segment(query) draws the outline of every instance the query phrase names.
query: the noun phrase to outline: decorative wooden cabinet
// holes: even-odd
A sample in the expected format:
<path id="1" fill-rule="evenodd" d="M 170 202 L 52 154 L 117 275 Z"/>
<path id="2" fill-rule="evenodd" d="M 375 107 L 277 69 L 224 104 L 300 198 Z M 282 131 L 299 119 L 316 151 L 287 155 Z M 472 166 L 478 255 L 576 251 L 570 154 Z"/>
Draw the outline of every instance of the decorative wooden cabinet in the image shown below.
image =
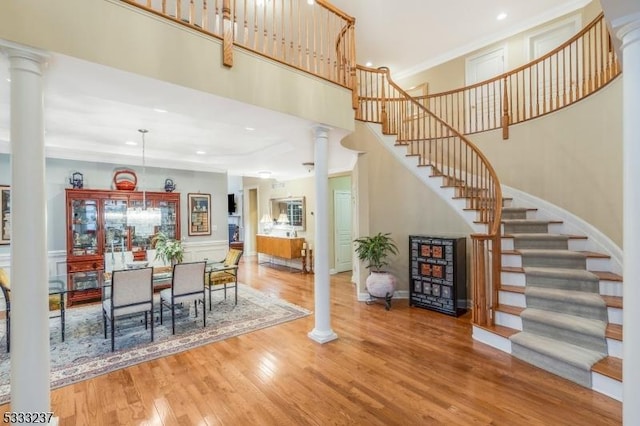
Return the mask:
<path id="1" fill-rule="evenodd" d="M 280 237 L 264 235 L 257 235 L 256 238 L 257 252 L 260 253 L 286 259 L 296 259 L 302 257 L 302 250 L 305 239 L 301 238 Z"/>
<path id="2" fill-rule="evenodd" d="M 92 285 L 80 286 L 74 285 L 72 279 L 101 280 L 105 265 L 104 256 L 108 253 L 132 252 L 134 260 L 146 260 L 146 251 L 150 245 L 152 235 L 159 231 L 163 231 L 171 238 L 180 240 L 180 193 L 145 192 L 144 198 L 148 207 L 160 208 L 161 214 L 161 225 L 136 233 L 136 226 L 127 226 L 126 212 L 129 206 L 133 207 L 142 206 L 143 192 L 76 189 L 66 189 L 67 249 L 67 271 L 70 275 L 68 280 L 69 290 L 86 287 L 86 290 L 75 290 L 68 293 L 68 305 L 84 301 L 98 300 L 101 296 L 100 285 Z M 77 272 L 86 272 L 78 275 Z"/>
<path id="3" fill-rule="evenodd" d="M 434 236 L 415 236 L 409 236 L 410 268 L 410 305 L 429 309 L 456 316 L 460 315 L 466 311 L 466 238 L 454 238 Z"/>

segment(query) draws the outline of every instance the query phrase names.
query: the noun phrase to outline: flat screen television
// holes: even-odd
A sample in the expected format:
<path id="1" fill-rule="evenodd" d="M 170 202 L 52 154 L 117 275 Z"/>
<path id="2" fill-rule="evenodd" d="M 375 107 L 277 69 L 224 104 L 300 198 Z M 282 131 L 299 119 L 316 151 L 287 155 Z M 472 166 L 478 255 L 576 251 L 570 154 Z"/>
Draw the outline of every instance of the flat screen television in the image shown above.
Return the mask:
<path id="1" fill-rule="evenodd" d="M 230 215 L 236 212 L 236 208 L 235 195 L 233 194 L 228 194 L 228 214 Z"/>

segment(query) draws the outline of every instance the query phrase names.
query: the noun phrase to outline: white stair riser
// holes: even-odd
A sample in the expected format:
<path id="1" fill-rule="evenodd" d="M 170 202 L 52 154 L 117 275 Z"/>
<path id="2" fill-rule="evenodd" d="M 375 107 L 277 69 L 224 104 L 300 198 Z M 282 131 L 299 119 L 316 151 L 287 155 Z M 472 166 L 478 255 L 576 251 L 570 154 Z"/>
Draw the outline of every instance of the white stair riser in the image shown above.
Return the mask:
<path id="1" fill-rule="evenodd" d="M 526 299 L 524 294 L 517 293 L 506 291 L 499 291 L 499 304 L 520 307 L 526 307 Z"/>
<path id="2" fill-rule="evenodd" d="M 600 280 L 600 284 L 599 286 L 601 295 L 623 297 L 623 287 L 622 282 L 605 280 Z"/>
<path id="3" fill-rule="evenodd" d="M 525 274 L 520 272 L 506 272 L 502 271 L 501 274 L 501 283 L 508 285 L 521 286 L 525 286 L 526 280 Z"/>
<path id="4" fill-rule="evenodd" d="M 473 326 L 472 336 L 474 340 L 478 341 L 493 347 L 506 353 L 511 353 L 511 341 L 507 338 L 497 335 L 479 327 Z"/>
<path id="5" fill-rule="evenodd" d="M 512 238 L 502 238 L 501 241 L 501 249 L 504 251 L 514 250 L 514 239 Z"/>
<path id="6" fill-rule="evenodd" d="M 587 270 L 592 271 L 611 271 L 611 262 L 609 258 L 587 258 Z"/>
<path id="7" fill-rule="evenodd" d="M 617 308 L 609 307 L 607 308 L 608 316 L 608 322 L 614 324 L 623 324 L 623 309 Z"/>
<path id="8" fill-rule="evenodd" d="M 588 250 L 587 245 L 588 240 L 586 239 L 573 238 L 569 238 L 568 243 L 568 250 L 573 251 L 586 251 Z"/>
<path id="9" fill-rule="evenodd" d="M 522 259 L 521 255 L 517 254 L 502 254 L 502 266 L 507 267 L 522 267 Z"/>
<path id="10" fill-rule="evenodd" d="M 551 223 L 549 224 L 548 225 L 548 233 L 553 234 L 564 234 L 564 224 L 560 223 Z"/>
<path id="11" fill-rule="evenodd" d="M 622 382 L 615 380 L 597 373 L 592 372 L 592 389 L 595 391 L 608 396 L 618 401 L 622 402 L 622 393 L 623 386 Z"/>
<path id="12" fill-rule="evenodd" d="M 608 355 L 611 356 L 618 358 L 623 358 L 623 341 L 607 338 Z"/>
<path id="13" fill-rule="evenodd" d="M 522 319 L 517 315 L 513 315 L 508 313 L 497 311 L 495 314 L 495 324 L 500 325 L 507 327 L 518 330 L 523 330 Z"/>

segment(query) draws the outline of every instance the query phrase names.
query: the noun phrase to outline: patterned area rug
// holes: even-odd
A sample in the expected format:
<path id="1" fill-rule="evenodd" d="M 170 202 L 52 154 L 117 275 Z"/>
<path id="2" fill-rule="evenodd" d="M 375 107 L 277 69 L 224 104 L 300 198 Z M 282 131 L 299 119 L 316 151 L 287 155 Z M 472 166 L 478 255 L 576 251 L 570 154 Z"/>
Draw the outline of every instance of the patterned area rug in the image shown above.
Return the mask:
<path id="1" fill-rule="evenodd" d="M 159 324 L 159 298 L 155 304 L 154 343 L 150 342 L 150 330 L 145 330 L 143 316 L 139 315 L 126 319 L 116 320 L 115 352 L 111 352 L 110 327 L 105 340 L 103 329 L 101 305 L 95 304 L 67 309 L 65 342 L 61 342 L 60 317 L 50 318 L 51 366 L 51 387 L 55 388 L 87 379 L 139 363 L 188 350 L 192 348 L 304 317 L 311 313 L 307 310 L 239 283 L 238 304 L 234 306 L 234 291 L 229 289 L 225 300 L 222 290 L 213 292 L 212 311 L 208 310 L 208 294 L 206 310 L 207 314 L 206 328 L 202 328 L 202 306 L 198 306 L 198 314 L 196 318 L 193 303 L 189 309 L 176 309 L 176 335 L 171 335 L 171 311 L 165 307 L 163 324 Z M 10 401 L 10 360 L 6 348 L 4 320 L 0 320 L 2 338 L 0 344 L 0 404 Z"/>

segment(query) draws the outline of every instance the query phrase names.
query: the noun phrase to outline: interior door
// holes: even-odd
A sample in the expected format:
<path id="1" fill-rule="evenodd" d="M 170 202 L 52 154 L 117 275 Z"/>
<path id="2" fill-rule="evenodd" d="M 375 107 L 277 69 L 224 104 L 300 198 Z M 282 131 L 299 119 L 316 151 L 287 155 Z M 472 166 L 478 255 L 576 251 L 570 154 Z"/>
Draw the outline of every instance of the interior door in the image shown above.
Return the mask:
<path id="1" fill-rule="evenodd" d="M 472 90 L 465 94 L 465 134 L 478 132 L 500 126 L 502 94 L 502 82 L 498 82 L 494 85 L 488 86 L 481 90 Z M 504 73 L 505 65 L 505 48 L 500 47 L 466 59 L 466 87 L 492 78 Z"/>
<path id="2" fill-rule="evenodd" d="M 334 250 L 335 256 L 334 263 L 336 272 L 342 272 L 352 270 L 352 237 L 351 214 L 351 191 L 340 191 L 336 190 L 334 193 L 334 221 L 335 245 Z"/>

